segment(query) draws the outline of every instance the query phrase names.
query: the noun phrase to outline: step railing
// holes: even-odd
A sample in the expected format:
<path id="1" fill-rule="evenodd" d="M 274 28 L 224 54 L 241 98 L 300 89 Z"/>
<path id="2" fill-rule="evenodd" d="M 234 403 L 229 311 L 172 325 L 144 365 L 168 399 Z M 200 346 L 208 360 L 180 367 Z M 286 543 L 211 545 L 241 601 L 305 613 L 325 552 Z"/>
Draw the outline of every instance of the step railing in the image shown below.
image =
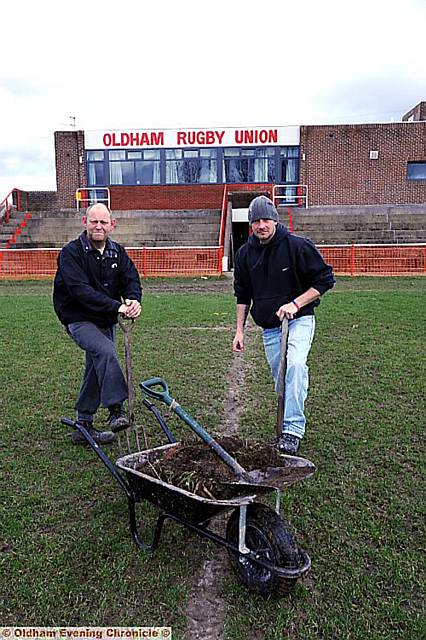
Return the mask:
<path id="1" fill-rule="evenodd" d="M 275 206 L 283 205 L 288 206 L 295 206 L 308 208 L 308 189 L 307 185 L 299 184 L 292 185 L 286 184 L 279 185 L 274 185 L 273 188 L 272 199 Z"/>
<path id="2" fill-rule="evenodd" d="M 110 191 L 109 187 L 97 187 L 95 188 L 79 188 L 75 190 L 75 195 L 77 210 L 78 211 L 82 208 L 86 209 L 87 208 L 94 204 L 103 203 L 107 206 L 110 211 L 111 205 Z"/>
<path id="3" fill-rule="evenodd" d="M 227 211 L 227 204 L 228 200 L 227 195 L 227 186 L 225 183 L 224 187 L 222 200 L 221 213 L 220 227 L 219 236 L 219 246 L 223 247 L 224 243 L 224 237 L 226 221 Z"/>
<path id="4" fill-rule="evenodd" d="M 0 220 L 8 225 L 14 205 L 19 212 L 21 209 L 21 191 L 14 187 L 0 203 Z M 14 201 L 16 198 L 16 204 Z"/>

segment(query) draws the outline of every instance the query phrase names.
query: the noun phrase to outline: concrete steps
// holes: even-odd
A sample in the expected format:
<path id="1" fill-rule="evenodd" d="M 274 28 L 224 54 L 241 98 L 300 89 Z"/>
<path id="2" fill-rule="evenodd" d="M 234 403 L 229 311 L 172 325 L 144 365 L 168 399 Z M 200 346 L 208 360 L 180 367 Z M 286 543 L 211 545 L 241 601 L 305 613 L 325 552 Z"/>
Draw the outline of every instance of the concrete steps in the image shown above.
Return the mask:
<path id="1" fill-rule="evenodd" d="M 153 247 L 158 246 L 218 246 L 221 210 L 202 210 L 188 211 L 114 211 L 114 216 L 117 221 L 117 226 L 111 237 L 119 243 L 128 246 L 136 247 L 141 246 Z M 33 214 L 27 226 L 21 230 L 21 234 L 16 239 L 15 248 L 42 248 L 46 247 L 59 248 L 78 236 L 83 228 L 81 214 L 75 211 L 61 211 L 56 214 L 45 211 L 40 211 Z M 0 247 L 9 238 L 15 227 L 11 228 L 11 232 L 4 236 L 0 235 Z"/>
<path id="2" fill-rule="evenodd" d="M 25 212 L 18 212 L 14 211 L 8 223 L 2 222 L 0 224 L 0 248 L 4 247 L 6 243 L 23 221 L 24 221 L 26 214 Z M 21 233 L 26 229 L 21 229 Z"/>
<path id="3" fill-rule="evenodd" d="M 306 209 L 295 208 L 291 210 L 295 234 L 308 237 L 317 244 L 356 244 L 411 243 L 426 242 L 426 204 L 424 205 L 388 205 L 355 207 L 351 206 L 343 207 L 314 207 Z M 284 207 L 279 207 L 280 217 L 284 224 L 288 225 L 289 219 L 288 209 Z"/>
<path id="4" fill-rule="evenodd" d="M 426 242 L 426 205 L 417 205 L 346 207 L 312 207 L 307 209 L 291 208 L 295 233 L 309 238 L 317 244 L 389 244 Z M 159 211 L 145 210 L 141 211 L 114 211 L 114 216 L 117 220 L 117 227 L 112 235 L 113 239 L 127 247 L 202 246 L 218 246 L 221 210 L 201 210 Z M 49 211 L 36 211 L 16 239 L 15 248 L 60 248 L 80 234 L 83 227 L 80 213 L 73 209 L 53 213 Z M 26 214 L 14 212 L 8 225 L 0 224 L 0 248 L 4 248 L 7 241 Z M 288 209 L 284 206 L 279 208 L 281 221 L 288 226 Z"/>

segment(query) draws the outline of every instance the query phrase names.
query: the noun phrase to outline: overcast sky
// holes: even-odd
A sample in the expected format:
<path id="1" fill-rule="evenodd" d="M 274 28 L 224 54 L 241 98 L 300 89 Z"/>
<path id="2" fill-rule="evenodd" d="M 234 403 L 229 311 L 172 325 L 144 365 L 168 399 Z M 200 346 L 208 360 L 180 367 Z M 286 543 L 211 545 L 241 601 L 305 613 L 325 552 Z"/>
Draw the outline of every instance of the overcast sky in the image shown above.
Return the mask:
<path id="1" fill-rule="evenodd" d="M 218 0 L 210 2 L 199 0 L 103 1 L 89 0 L 24 2 L 15 0 L 3 4 L 0 67 L 0 201 L 12 187 L 35 190 L 56 189 L 53 132 L 60 129 L 70 129 L 75 117 L 76 129 L 212 127 L 272 126 L 401 121 L 401 116 L 426 97 L 426 64 L 424 54 L 426 22 L 426 0 L 358 0 L 354 2 L 327 0 L 260 0 Z"/>

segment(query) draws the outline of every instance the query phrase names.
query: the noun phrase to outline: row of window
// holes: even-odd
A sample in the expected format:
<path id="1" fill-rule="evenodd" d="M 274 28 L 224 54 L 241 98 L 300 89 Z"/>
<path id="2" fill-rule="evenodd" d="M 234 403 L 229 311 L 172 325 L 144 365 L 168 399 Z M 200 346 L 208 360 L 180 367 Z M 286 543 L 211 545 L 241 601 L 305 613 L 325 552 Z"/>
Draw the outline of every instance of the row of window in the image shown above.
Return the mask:
<path id="1" fill-rule="evenodd" d="M 299 146 L 294 146 L 282 147 L 240 148 L 236 147 L 226 148 L 120 150 L 98 150 L 86 152 L 88 186 L 121 185 L 199 184 L 232 183 L 284 183 L 297 184 L 299 177 Z"/>

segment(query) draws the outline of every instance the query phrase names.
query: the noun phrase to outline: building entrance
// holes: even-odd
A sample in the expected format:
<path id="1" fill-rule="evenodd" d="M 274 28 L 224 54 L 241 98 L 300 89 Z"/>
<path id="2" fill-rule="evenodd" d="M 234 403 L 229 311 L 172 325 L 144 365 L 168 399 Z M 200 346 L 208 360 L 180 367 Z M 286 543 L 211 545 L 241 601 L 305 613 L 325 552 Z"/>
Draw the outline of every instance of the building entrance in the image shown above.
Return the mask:
<path id="1" fill-rule="evenodd" d="M 234 255 L 238 250 L 247 240 L 249 236 L 249 226 L 248 222 L 232 222 L 231 242 L 230 263 L 230 268 L 232 269 L 234 265 Z"/>

